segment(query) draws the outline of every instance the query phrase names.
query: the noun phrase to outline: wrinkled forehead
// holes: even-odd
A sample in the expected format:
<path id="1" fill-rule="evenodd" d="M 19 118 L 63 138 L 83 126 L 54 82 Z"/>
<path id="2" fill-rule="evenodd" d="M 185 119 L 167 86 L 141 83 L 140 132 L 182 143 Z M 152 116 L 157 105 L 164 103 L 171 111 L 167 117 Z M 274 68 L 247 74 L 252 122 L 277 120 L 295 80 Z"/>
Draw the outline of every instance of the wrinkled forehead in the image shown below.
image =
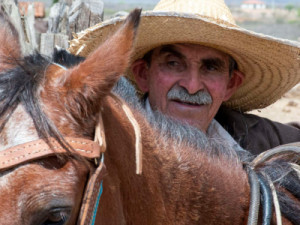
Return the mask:
<path id="1" fill-rule="evenodd" d="M 157 56 L 161 55 L 165 53 L 170 53 L 174 54 L 179 57 L 188 58 L 197 58 L 201 59 L 212 58 L 217 58 L 223 60 L 227 62 L 230 57 L 228 54 L 214 48 L 202 45 L 196 44 L 183 43 L 180 43 L 176 44 L 163 45 L 151 50 L 151 56 Z"/>

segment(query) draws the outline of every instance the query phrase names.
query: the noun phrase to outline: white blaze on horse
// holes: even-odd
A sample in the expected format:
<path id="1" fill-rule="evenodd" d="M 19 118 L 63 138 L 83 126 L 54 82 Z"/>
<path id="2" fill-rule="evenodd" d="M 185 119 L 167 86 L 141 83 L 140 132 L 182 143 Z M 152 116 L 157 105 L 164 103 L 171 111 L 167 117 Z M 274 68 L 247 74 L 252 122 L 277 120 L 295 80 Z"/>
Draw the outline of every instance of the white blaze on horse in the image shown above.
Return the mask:
<path id="1" fill-rule="evenodd" d="M 135 10 L 129 16 L 121 28 L 109 39 L 86 58 L 78 61 L 78 65 L 70 66 L 73 62 L 63 58 L 64 65 L 60 65 L 38 54 L 22 57 L 17 32 L 5 16 L 1 13 L 0 40 L 0 172 L 0 225 L 27 225 L 120 224 L 150 225 L 159 224 L 246 224 L 249 216 L 250 194 L 250 186 L 247 174 L 235 151 L 221 146 L 198 132 L 195 139 L 202 139 L 196 147 L 188 141 L 192 128 L 181 128 L 187 137 L 181 136 L 179 142 L 169 129 L 160 131 L 152 126 L 137 107 L 128 112 L 124 102 L 110 92 L 128 65 L 136 31 L 140 17 L 140 10 Z M 273 160 L 268 160 L 257 167 L 256 172 L 262 171 L 269 174 L 278 190 L 284 222 L 288 224 L 299 224 L 299 179 L 287 161 L 292 159 L 277 158 Z M 90 199 L 94 210 L 96 196 L 90 186 L 99 188 L 103 170 L 99 161 L 101 148 L 93 142 L 96 126 L 100 123 L 99 129 L 102 148 L 106 146 L 105 161 L 107 173 L 103 181 L 103 193 L 100 199 L 98 212 L 89 211 Z M 134 121 L 137 121 L 141 132 L 143 170 L 141 175 L 136 175 L 136 148 L 139 132 Z M 173 129 L 172 121 L 166 121 L 166 127 Z M 276 219 L 275 213 L 272 218 L 273 223 Z M 89 178 L 95 178 L 93 184 Z"/>

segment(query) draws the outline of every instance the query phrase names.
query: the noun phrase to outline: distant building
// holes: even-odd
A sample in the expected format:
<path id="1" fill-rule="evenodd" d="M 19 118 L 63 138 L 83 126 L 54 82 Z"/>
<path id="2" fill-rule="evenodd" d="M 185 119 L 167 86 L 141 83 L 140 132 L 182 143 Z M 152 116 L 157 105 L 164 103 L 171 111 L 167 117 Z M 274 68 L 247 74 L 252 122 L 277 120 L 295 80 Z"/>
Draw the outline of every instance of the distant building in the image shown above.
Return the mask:
<path id="1" fill-rule="evenodd" d="M 19 9 L 20 13 L 22 16 L 27 15 L 28 8 L 29 4 L 34 4 L 34 14 L 36 18 L 41 18 L 45 17 L 45 4 L 42 2 L 27 2 L 19 1 L 18 4 Z"/>
<path id="2" fill-rule="evenodd" d="M 266 7 L 266 3 L 262 2 L 264 1 L 256 0 L 245 0 L 247 1 L 243 1 L 242 5 L 241 3 L 241 8 L 244 9 L 265 9 Z"/>

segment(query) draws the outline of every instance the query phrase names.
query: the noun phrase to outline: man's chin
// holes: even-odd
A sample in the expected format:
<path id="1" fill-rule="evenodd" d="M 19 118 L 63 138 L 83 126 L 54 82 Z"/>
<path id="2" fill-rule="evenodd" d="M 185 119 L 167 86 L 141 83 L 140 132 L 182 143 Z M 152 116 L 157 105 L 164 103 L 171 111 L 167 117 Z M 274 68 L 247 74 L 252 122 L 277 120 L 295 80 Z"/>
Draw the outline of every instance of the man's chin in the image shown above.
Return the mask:
<path id="1" fill-rule="evenodd" d="M 175 119 L 187 124 L 191 125 L 200 129 L 203 131 L 207 129 L 206 125 L 210 123 L 208 116 L 209 113 L 210 105 L 197 105 L 181 103 L 182 102 L 171 101 L 168 106 L 168 110 L 167 114 Z"/>
<path id="2" fill-rule="evenodd" d="M 200 121 L 198 117 L 197 119 L 192 118 L 188 117 L 190 118 L 182 117 L 172 117 L 184 124 L 188 124 L 187 125 L 195 127 L 199 129 L 205 133 L 206 133 L 206 126 L 203 125 L 203 121 Z"/>
<path id="3" fill-rule="evenodd" d="M 208 117 L 207 119 L 207 114 L 200 115 L 202 114 L 202 113 L 198 111 L 195 114 L 190 112 L 188 113 L 184 113 L 182 111 L 178 112 L 171 112 L 167 115 L 174 119 L 179 121 L 182 123 L 190 125 L 196 127 L 201 130 L 205 132 L 205 131 L 207 127 L 202 124 L 205 124 L 210 123 Z"/>

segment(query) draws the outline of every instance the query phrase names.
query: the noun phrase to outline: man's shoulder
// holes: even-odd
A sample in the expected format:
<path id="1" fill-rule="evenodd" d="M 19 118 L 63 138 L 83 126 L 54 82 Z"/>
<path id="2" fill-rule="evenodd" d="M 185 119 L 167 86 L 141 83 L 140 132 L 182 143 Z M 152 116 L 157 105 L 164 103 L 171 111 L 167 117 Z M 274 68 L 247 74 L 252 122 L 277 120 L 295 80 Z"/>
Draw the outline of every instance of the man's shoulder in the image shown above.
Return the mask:
<path id="1" fill-rule="evenodd" d="M 247 128 L 252 127 L 259 123 L 262 118 L 251 114 L 248 114 L 233 110 L 224 106 L 221 106 L 215 118 L 222 126 L 228 130 L 228 129 L 233 131 L 233 130 L 237 131 L 244 132 L 246 127 Z"/>
<path id="2" fill-rule="evenodd" d="M 251 114 L 239 112 L 222 106 L 216 116 L 216 120 L 232 135 L 234 139 L 240 143 L 243 148 L 250 149 L 254 153 L 258 153 L 277 146 L 280 145 L 295 142 L 300 142 L 300 134 L 299 123 L 284 124 Z"/>
<path id="3" fill-rule="evenodd" d="M 217 121 L 218 121 L 222 124 L 229 126 L 233 126 L 237 130 L 243 131 L 245 128 L 249 128 L 259 126 L 265 126 L 280 127 L 288 129 L 290 129 L 293 131 L 300 131 L 300 123 L 298 122 L 292 122 L 285 124 L 279 122 L 273 121 L 269 119 L 255 115 L 253 114 L 240 112 L 223 106 L 221 106 L 216 116 Z"/>

